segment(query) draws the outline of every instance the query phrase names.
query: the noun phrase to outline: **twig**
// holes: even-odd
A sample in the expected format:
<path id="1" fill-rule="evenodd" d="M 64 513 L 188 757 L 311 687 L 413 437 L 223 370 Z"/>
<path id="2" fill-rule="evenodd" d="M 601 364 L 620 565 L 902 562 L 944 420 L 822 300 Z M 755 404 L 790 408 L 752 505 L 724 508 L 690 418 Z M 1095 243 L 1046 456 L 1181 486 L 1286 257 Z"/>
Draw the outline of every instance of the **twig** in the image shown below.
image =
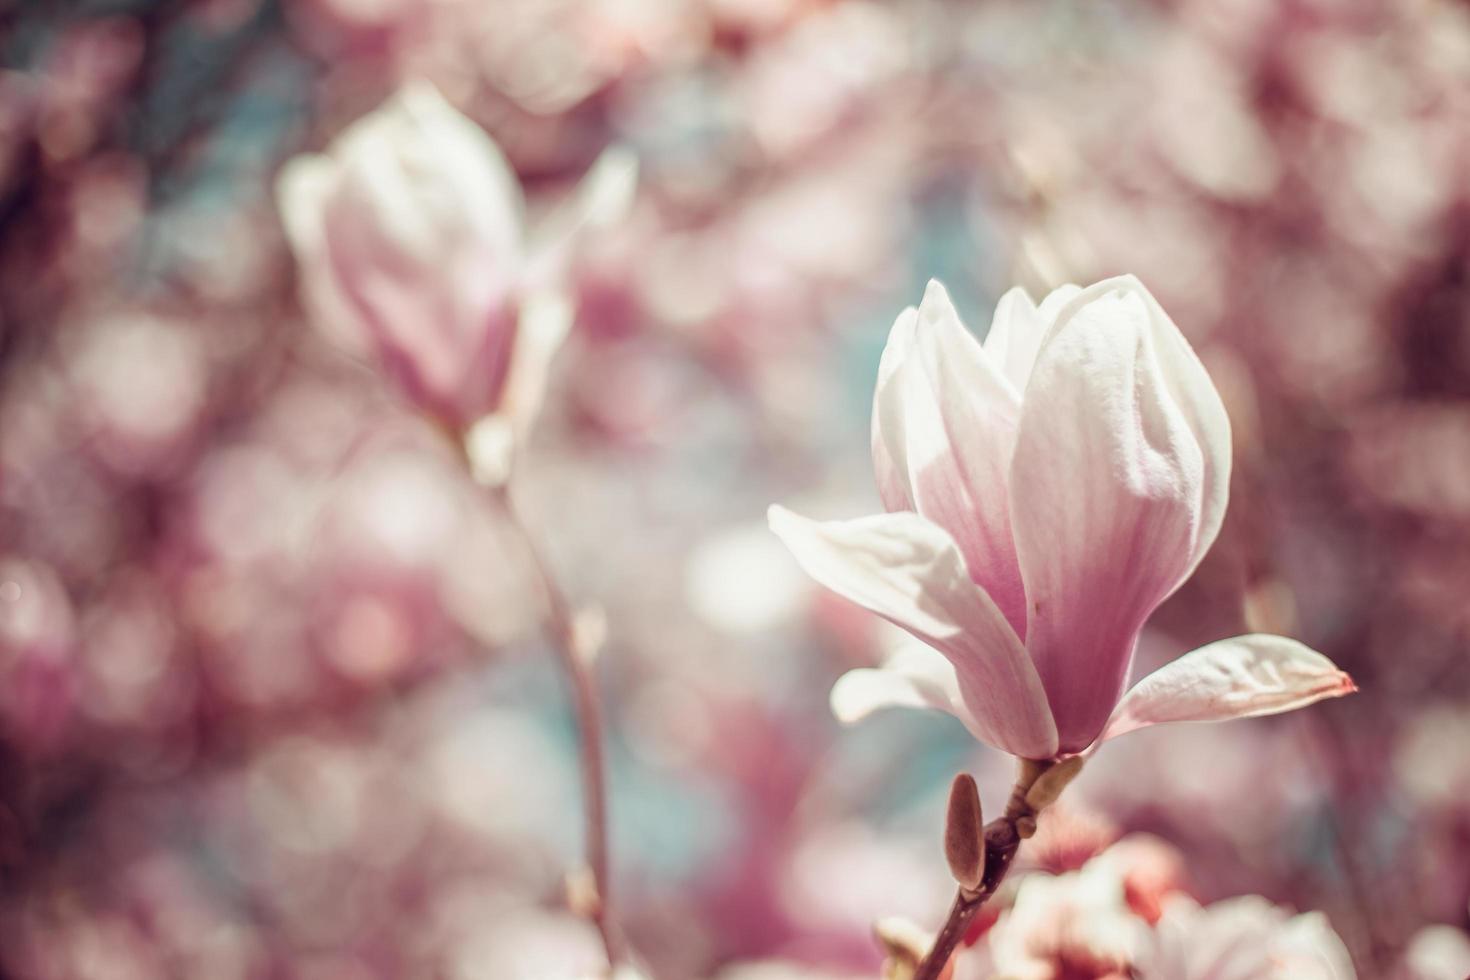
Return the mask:
<path id="1" fill-rule="evenodd" d="M 616 968 L 625 958 L 624 944 L 612 910 L 610 880 L 606 778 L 600 707 L 590 655 L 582 649 L 571 607 L 536 540 L 511 498 L 508 488 L 501 486 L 486 491 L 504 514 L 520 539 L 547 603 L 547 627 L 555 651 L 570 688 L 578 732 L 584 806 L 587 861 L 595 894 L 587 912 L 599 931 L 610 966 Z"/>
<path id="2" fill-rule="evenodd" d="M 1051 767 L 1050 763 L 1022 760 L 1022 769 L 1004 814 L 986 825 L 984 831 L 986 857 L 984 874 L 979 886 L 972 891 L 962 887 L 958 890 L 947 917 L 928 953 L 918 966 L 911 980 L 938 980 L 978 912 L 994 894 L 1007 875 L 1022 840 L 1031 837 L 1035 830 L 1036 810 L 1026 802 L 1027 793 L 1040 775 Z"/>

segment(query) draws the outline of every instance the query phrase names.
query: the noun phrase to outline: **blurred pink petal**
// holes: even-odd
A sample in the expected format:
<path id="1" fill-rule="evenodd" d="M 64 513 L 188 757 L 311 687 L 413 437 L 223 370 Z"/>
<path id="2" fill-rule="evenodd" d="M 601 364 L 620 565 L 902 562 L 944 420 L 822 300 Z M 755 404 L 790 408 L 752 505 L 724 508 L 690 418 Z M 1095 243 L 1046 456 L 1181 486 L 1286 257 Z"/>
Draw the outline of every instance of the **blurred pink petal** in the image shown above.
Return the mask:
<path id="1" fill-rule="evenodd" d="M 1047 758 L 1056 752 L 1055 728 L 1035 671 L 1020 642 L 991 600 L 970 581 L 957 546 L 944 529 L 912 513 L 880 515 L 850 521 L 818 523 L 776 506 L 768 512 L 772 529 L 786 544 L 806 572 L 833 591 L 895 623 L 944 653 L 956 670 L 959 690 L 984 741 L 1022 757 Z"/>
<path id="2" fill-rule="evenodd" d="M 1124 977 L 1147 939 L 1146 924 L 1132 915 L 1126 903 L 1123 881 L 1115 869 L 1095 858 L 1080 870 L 1056 876 L 1035 873 L 1021 879 L 1012 907 L 1003 912 L 981 947 L 959 958 L 955 975 L 968 980 L 1001 976 L 1018 980 L 1048 980 L 1072 976 L 1112 980 Z"/>
<path id="3" fill-rule="evenodd" d="M 1154 724 L 1185 721 L 1220 721 L 1281 713 L 1303 707 L 1322 699 L 1343 696 L 1358 690 L 1351 679 L 1323 655 L 1292 639 L 1264 634 L 1253 634 L 1217 641 L 1189 653 L 1144 677 L 1119 703 L 1099 742 Z"/>
<path id="4" fill-rule="evenodd" d="M 1143 980 L 1308 980 L 1355 980 L 1356 975 L 1346 947 L 1320 911 L 1295 915 L 1255 894 L 1222 901 L 1203 908 L 1183 894 L 1174 894 L 1165 901 L 1163 915 L 1152 934 L 1150 944 L 1136 965 L 1136 976 Z"/>
<path id="5" fill-rule="evenodd" d="M 325 154 L 296 158 L 283 169 L 277 189 L 287 232 L 301 265 L 302 289 L 311 313 L 333 337 L 354 352 L 376 357 L 411 400 L 455 425 L 470 422 L 497 407 L 514 337 L 516 288 L 523 271 L 523 206 L 516 178 L 493 141 L 426 83 L 411 83 L 388 102 L 347 129 Z"/>

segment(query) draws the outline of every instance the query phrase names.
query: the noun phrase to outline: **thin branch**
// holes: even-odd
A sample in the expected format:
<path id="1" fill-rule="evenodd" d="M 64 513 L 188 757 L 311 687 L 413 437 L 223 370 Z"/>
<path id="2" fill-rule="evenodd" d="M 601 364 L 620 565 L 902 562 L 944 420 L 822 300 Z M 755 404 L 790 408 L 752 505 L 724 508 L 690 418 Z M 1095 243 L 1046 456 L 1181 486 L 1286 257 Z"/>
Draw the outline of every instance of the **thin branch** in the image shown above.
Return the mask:
<path id="1" fill-rule="evenodd" d="M 1026 801 L 1027 793 L 1040 775 L 1051 767 L 1051 763 L 1022 760 L 1022 768 L 1004 814 L 986 825 L 984 832 L 986 854 L 985 869 L 980 885 L 973 891 L 962 887 L 958 890 L 947 917 L 930 950 L 918 966 L 911 980 L 939 980 L 955 950 L 964 937 L 979 910 L 995 893 L 1007 875 L 1022 840 L 1031 836 L 1035 831 L 1036 812 Z"/>
<path id="2" fill-rule="evenodd" d="M 578 732 L 585 820 L 587 861 L 595 894 L 587 912 L 599 931 L 610 965 L 615 968 L 625 959 L 625 947 L 614 916 L 611 896 L 605 759 L 600 706 L 591 658 L 581 647 L 572 608 L 534 537 L 504 486 L 487 491 L 520 539 L 547 603 L 547 628 L 571 694 Z"/>

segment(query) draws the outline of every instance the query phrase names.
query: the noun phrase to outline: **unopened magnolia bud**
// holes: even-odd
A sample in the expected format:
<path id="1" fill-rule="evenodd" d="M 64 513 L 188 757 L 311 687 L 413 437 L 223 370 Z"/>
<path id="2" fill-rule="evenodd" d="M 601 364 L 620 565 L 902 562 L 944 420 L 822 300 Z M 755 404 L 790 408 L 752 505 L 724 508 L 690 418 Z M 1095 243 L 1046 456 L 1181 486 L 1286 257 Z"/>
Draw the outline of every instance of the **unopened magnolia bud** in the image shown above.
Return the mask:
<path id="1" fill-rule="evenodd" d="M 964 891 L 974 892 L 979 889 L 985 870 L 986 852 L 981 804 L 976 783 L 970 775 L 962 773 L 955 777 L 950 791 L 944 836 L 944 851 L 952 875 Z"/>
<path id="2" fill-rule="evenodd" d="M 1057 763 L 1040 774 L 1027 792 L 1025 798 L 1025 803 L 1032 811 L 1039 812 L 1054 803 L 1066 787 L 1080 773 L 1084 761 L 1081 756 L 1073 756 Z"/>

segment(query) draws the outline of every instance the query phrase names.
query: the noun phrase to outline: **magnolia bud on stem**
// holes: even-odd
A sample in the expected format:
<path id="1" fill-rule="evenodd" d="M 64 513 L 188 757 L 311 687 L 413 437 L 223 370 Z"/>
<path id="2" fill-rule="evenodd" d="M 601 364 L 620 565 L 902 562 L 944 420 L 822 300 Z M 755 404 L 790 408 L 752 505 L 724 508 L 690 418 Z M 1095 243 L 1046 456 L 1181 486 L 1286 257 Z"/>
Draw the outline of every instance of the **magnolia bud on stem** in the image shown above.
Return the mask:
<path id="1" fill-rule="evenodd" d="M 985 831 L 983 823 L 981 805 L 975 780 L 969 775 L 962 772 L 955 777 L 950 792 L 944 837 L 944 849 L 951 873 L 959 885 L 962 894 L 976 894 L 984 875 L 986 859 Z"/>
<path id="2" fill-rule="evenodd" d="M 981 808 L 975 781 L 965 773 L 957 776 L 952 784 L 945 826 L 944 845 L 946 858 L 959 889 L 946 921 L 927 954 L 913 974 L 913 980 L 940 980 L 952 954 L 979 909 L 994 894 L 1005 877 L 1022 840 L 1035 834 L 1037 814 L 1056 800 L 1082 768 L 1083 758 L 1074 756 L 1058 762 L 1023 759 L 1015 786 L 1002 816 L 981 827 Z"/>

